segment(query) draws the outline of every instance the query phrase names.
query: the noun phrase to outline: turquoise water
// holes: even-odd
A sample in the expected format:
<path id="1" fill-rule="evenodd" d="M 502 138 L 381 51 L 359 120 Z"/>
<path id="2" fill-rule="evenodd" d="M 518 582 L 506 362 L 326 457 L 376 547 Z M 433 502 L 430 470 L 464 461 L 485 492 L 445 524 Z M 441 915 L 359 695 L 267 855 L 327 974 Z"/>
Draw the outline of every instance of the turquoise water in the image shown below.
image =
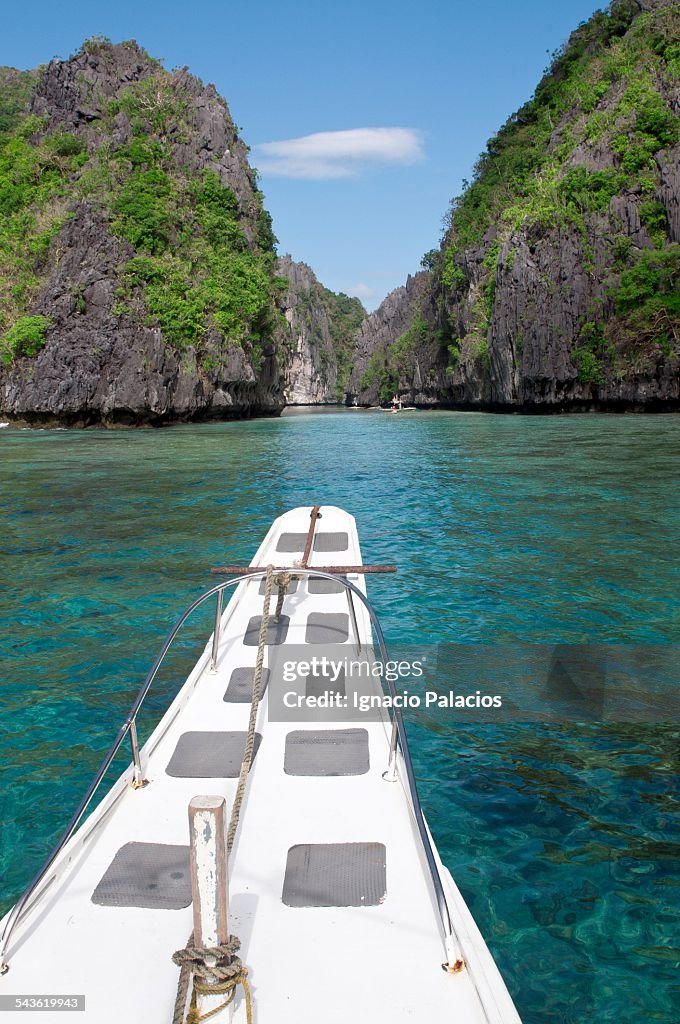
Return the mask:
<path id="1" fill-rule="evenodd" d="M 207 569 L 220 562 L 248 560 L 273 518 L 292 505 L 341 504 L 357 517 L 365 560 L 399 563 L 397 579 L 371 579 L 370 592 L 391 637 L 414 642 L 615 642 L 666 644 L 680 641 L 678 479 L 680 417 L 509 417 L 431 412 L 397 417 L 349 412 L 217 425 L 186 426 L 157 432 L 1 431 L 0 436 L 0 520 L 3 555 L 0 785 L 2 909 L 6 909 L 38 866 L 109 743 L 171 621 L 188 600 L 212 582 Z M 680 881 L 676 789 L 678 726 L 667 725 L 463 725 L 421 713 L 409 723 L 421 794 L 436 839 L 499 963 L 526 1024 L 589 1024 L 593 1021 L 678 1022 L 677 907 Z M 161 714 L 209 631 L 208 616 L 191 629 L 150 699 L 145 729 Z"/>

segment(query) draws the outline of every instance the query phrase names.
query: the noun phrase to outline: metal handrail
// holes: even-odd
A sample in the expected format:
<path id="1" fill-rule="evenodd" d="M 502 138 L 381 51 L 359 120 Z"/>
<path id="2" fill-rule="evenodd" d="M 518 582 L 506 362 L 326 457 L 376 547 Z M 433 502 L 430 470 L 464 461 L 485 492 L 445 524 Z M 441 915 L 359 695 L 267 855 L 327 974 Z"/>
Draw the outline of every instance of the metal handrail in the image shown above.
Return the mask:
<path id="1" fill-rule="evenodd" d="M 78 824 L 127 735 L 131 735 L 133 758 L 133 785 L 143 784 L 136 732 L 136 717 L 163 661 L 176 636 L 191 614 L 206 601 L 216 595 L 218 607 L 221 611 L 223 594 L 226 589 L 245 581 L 266 576 L 268 569 L 245 573 L 210 588 L 189 604 L 171 628 L 139 691 L 127 716 L 79 804 L 50 854 L 10 912 L 1 937 L 0 975 L 9 971 L 6 955 L 13 931 L 36 890 L 76 830 Z M 431 877 L 443 929 L 448 962 L 444 967 L 462 964 L 462 956 L 452 923 L 439 869 L 423 814 L 401 710 L 392 700 L 392 732 L 387 776 L 396 777 L 397 746 L 401 751 L 412 808 Z M 345 577 L 309 568 L 294 567 L 294 574 L 319 577 L 342 583 L 351 601 L 351 594 L 355 594 L 365 606 L 375 633 L 383 664 L 389 660 L 383 632 L 375 610 L 364 593 Z M 219 644 L 220 616 L 216 616 L 212 650 L 214 658 Z M 396 689 L 389 673 L 385 673 L 391 698 L 397 697 Z"/>

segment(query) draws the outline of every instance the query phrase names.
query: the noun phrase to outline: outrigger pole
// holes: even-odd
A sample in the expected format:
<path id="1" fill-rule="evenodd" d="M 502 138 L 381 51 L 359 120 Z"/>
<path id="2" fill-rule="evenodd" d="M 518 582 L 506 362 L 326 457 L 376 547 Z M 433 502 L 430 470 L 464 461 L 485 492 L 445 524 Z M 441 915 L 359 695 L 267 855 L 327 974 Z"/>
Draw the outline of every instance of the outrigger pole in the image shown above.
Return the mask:
<path id="1" fill-rule="evenodd" d="M 319 571 L 334 574 L 374 574 L 395 573 L 398 568 L 394 565 L 362 565 L 358 566 L 311 566 Z M 309 568 L 308 561 L 311 553 L 313 540 L 317 521 L 320 517 L 320 506 L 315 505 L 310 514 L 311 520 L 302 559 L 297 564 L 290 566 L 273 567 L 275 572 L 289 572 L 294 575 L 295 568 Z M 245 574 L 249 572 L 266 572 L 267 566 L 229 566 L 211 567 L 211 573 L 220 575 Z"/>

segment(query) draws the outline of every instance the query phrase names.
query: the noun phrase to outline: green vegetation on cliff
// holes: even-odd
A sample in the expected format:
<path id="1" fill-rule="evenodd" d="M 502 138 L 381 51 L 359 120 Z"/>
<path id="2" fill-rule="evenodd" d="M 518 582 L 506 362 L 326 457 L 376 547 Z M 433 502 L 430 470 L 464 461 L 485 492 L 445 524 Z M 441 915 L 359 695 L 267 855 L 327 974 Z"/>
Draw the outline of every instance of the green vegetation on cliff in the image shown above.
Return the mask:
<path id="1" fill-rule="evenodd" d="M 619 285 L 611 292 L 615 302 L 615 317 L 611 325 L 610 336 L 617 340 L 622 340 L 625 347 L 657 345 L 666 356 L 677 350 L 680 339 L 680 244 L 675 243 L 650 250 L 644 250 L 635 264 L 621 274 Z"/>
<path id="2" fill-rule="evenodd" d="M 251 173 L 251 198 L 247 209 L 214 170 L 195 170 L 179 151 L 192 142 L 191 97 L 184 92 L 181 75 L 171 74 L 139 51 L 148 66 L 145 77 L 122 87 L 108 103 L 98 95 L 91 100 L 98 113 L 81 132 L 47 131 L 45 121 L 27 112 L 37 74 L 0 69 L 0 346 L 4 361 L 37 352 L 36 345 L 16 344 L 13 327 L 27 320 L 43 280 L 51 241 L 81 202 L 103 213 L 111 232 L 132 248 L 129 259 L 120 266 L 115 315 L 160 328 L 164 341 L 176 349 L 209 347 L 211 357 L 224 341 L 242 346 L 257 365 L 262 344 L 271 337 L 276 325 L 275 241 L 269 219 Z M 87 42 L 88 52 L 111 58 L 112 44 L 102 39 Z"/>
<path id="3" fill-rule="evenodd" d="M 87 158 L 80 140 L 64 132 L 43 133 L 37 137 L 44 124 L 39 118 L 29 116 L 10 132 L 0 137 L 0 338 L 0 352 L 5 363 L 18 354 L 35 354 L 15 345 L 8 329 L 25 319 L 40 283 L 51 239 L 60 229 L 69 215 L 68 199 L 74 176 Z"/>
<path id="4" fill-rule="evenodd" d="M 322 286 L 323 300 L 327 310 L 331 341 L 336 358 L 337 374 L 336 397 L 340 403 L 344 399 L 353 363 L 354 339 L 366 316 L 366 312 L 360 300 L 356 297 L 349 296 L 343 292 L 335 293 Z"/>
<path id="5" fill-rule="evenodd" d="M 178 348 L 197 344 L 212 326 L 232 342 L 258 345 L 274 328 L 272 269 L 275 255 L 272 245 L 250 249 L 242 229 L 237 200 L 232 191 L 223 185 L 215 173 L 207 170 L 194 180 L 167 172 L 162 159 L 150 157 L 129 173 L 124 166 L 112 208 L 115 218 L 111 227 L 140 251 L 125 266 L 123 284 L 119 292 L 122 303 L 133 298 L 136 287 L 142 286 L 149 322 L 157 321 L 166 341 Z"/>
<path id="6" fill-rule="evenodd" d="M 680 324 L 677 296 L 678 245 L 672 244 L 667 208 L 662 201 L 659 155 L 675 146 L 680 138 L 680 121 L 673 104 L 680 76 L 680 4 L 662 2 L 642 12 L 636 0 L 616 0 L 607 11 L 598 11 L 572 34 L 567 44 L 554 54 L 552 64 L 530 100 L 490 140 L 462 194 L 452 200 L 442 250 L 427 253 L 422 264 L 433 272 L 435 290 L 439 295 L 440 319 L 431 328 L 449 354 L 449 371 L 455 372 L 463 350 L 471 356 L 486 344 L 485 366 L 489 370 L 488 335 L 494 313 L 499 275 L 511 273 L 520 239 L 532 246 L 550 237 L 558 247 L 569 237 L 576 239 L 585 272 L 606 277 L 606 291 L 582 319 L 573 357 L 581 382 L 603 384 L 607 372 L 619 378 L 642 365 L 633 349 L 657 350 L 664 355 L 680 350 Z M 618 196 L 635 209 L 649 242 L 632 241 L 611 202 Z M 466 304 L 467 335 L 459 336 L 448 315 L 455 303 Z M 595 264 L 594 247 L 605 240 L 610 253 L 609 265 Z M 627 298 L 639 286 L 640 302 Z"/>
<path id="7" fill-rule="evenodd" d="M 13 130 L 26 114 L 31 92 L 37 78 L 37 71 L 20 71 L 12 68 L 0 67 L 0 138 Z"/>
<path id="8" fill-rule="evenodd" d="M 11 363 L 16 356 L 35 356 L 44 345 L 46 332 L 51 324 L 49 318 L 40 315 L 20 317 L 5 333 L 0 351 L 0 357 L 5 364 Z"/>
<path id="9" fill-rule="evenodd" d="M 533 96 L 489 141 L 461 195 L 452 199 L 441 244 L 424 255 L 417 286 L 393 292 L 362 331 L 359 367 L 352 380 L 364 401 L 386 400 L 397 390 L 424 404 L 441 403 L 465 408 L 584 409 L 592 403 L 604 408 L 677 408 L 680 401 L 680 180 L 677 173 L 680 147 L 680 1 L 670 0 L 616 0 L 581 24 L 554 56 Z"/>
<path id="10" fill-rule="evenodd" d="M 374 352 L 360 379 L 360 390 L 376 388 L 379 401 L 383 404 L 389 403 L 395 394 L 398 394 L 400 377 L 409 371 L 417 345 L 426 341 L 428 334 L 428 323 L 420 316 L 416 316 L 409 328 L 386 349 Z"/>
<path id="11" fill-rule="evenodd" d="M 641 15 L 636 0 L 619 0 L 606 12 L 598 11 L 572 34 L 567 44 L 554 55 L 552 66 L 537 88 L 533 98 L 518 111 L 488 143 L 475 168 L 475 176 L 462 195 L 453 199 L 450 212 L 451 242 L 457 249 L 479 244 L 490 226 L 500 223 L 514 229 L 532 223 L 545 227 L 579 222 L 585 213 L 606 209 L 611 197 L 624 187 L 640 186 L 647 194 L 654 192 L 656 168 L 653 155 L 678 141 L 680 121 L 658 89 L 665 82 L 671 87 L 680 73 L 680 8 L 676 3 Z M 579 143 L 608 142 L 617 158 L 614 167 L 593 171 L 571 159 Z"/>
<path id="12" fill-rule="evenodd" d="M 296 355 L 294 367 L 288 385 L 294 401 L 304 400 L 340 403 L 344 401 L 353 364 L 355 337 L 366 317 L 366 312 L 360 300 L 342 292 L 336 293 L 322 285 L 308 265 L 296 262 L 289 256 L 283 256 L 279 265 L 281 297 L 289 324 L 288 345 Z"/>

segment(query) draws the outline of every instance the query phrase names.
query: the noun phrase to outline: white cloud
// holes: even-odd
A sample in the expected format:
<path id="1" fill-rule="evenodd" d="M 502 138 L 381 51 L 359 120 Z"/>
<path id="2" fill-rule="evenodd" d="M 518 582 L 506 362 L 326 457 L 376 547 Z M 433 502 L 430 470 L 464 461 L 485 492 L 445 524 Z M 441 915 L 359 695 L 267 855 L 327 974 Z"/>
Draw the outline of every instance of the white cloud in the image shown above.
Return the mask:
<path id="1" fill-rule="evenodd" d="M 413 165 L 424 158 L 420 135 L 416 130 L 408 128 L 358 128 L 349 130 L 316 133 L 292 139 L 262 143 L 253 147 L 260 155 L 257 161 L 259 171 L 263 174 L 292 178 L 313 179 L 337 178 L 354 176 L 363 168 L 371 164 L 394 165 Z"/>
<path id="2" fill-rule="evenodd" d="M 372 299 L 375 295 L 375 291 L 369 286 L 360 282 L 355 285 L 347 289 L 347 294 L 351 296 L 355 296 L 361 299 Z"/>

